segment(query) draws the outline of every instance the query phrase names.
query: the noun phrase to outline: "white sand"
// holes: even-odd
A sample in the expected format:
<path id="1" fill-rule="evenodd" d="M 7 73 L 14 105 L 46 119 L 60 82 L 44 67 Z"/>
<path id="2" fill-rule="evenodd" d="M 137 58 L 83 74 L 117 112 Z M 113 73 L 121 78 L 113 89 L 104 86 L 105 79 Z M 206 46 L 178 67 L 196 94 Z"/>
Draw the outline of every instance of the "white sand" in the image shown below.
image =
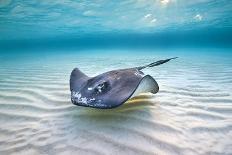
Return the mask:
<path id="1" fill-rule="evenodd" d="M 134 98 L 124 105 L 118 108 L 110 110 L 99 110 L 75 106 L 71 104 L 70 100 L 69 83 L 69 75 L 73 67 L 79 66 L 85 72 L 90 75 L 94 75 L 112 69 L 130 67 L 154 60 L 150 57 L 147 59 L 116 59 L 81 59 L 75 56 L 63 56 L 59 57 L 49 56 L 30 60 L 8 59 L 1 57 L 0 76 L 0 155 L 6 155 L 10 154 L 19 155 L 56 154 L 60 155 L 79 154 L 97 154 L 101 155 L 118 154 L 129 154 L 133 155 L 138 154 L 183 154 L 187 155 L 196 154 L 232 154 L 232 65 L 227 57 L 223 63 L 217 61 L 218 57 L 211 59 L 204 58 L 187 59 L 187 57 L 183 57 L 162 66 L 143 71 L 155 77 L 160 86 L 160 92 L 155 95 L 145 94 Z"/>

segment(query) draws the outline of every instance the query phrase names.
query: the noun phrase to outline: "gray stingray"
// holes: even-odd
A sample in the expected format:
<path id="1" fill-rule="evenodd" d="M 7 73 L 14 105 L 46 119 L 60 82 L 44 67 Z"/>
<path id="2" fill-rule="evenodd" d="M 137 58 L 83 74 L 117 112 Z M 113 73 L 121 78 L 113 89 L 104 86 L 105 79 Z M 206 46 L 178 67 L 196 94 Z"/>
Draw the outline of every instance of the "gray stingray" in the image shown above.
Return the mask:
<path id="1" fill-rule="evenodd" d="M 101 74 L 94 77 L 89 77 L 82 72 L 77 68 L 73 69 L 70 78 L 70 83 L 71 99 L 72 103 L 79 106 L 83 106 L 96 108 L 107 109 L 116 107 L 121 105 L 131 98 L 139 94 L 139 93 L 150 92 L 156 94 L 159 90 L 158 84 L 153 77 L 149 75 L 145 75 L 141 70 L 148 67 L 153 67 L 167 62 L 178 57 L 170 58 L 171 59 L 161 60 L 157 61 L 144 66 L 137 67 L 125 69 L 114 70 L 107 72 Z"/>

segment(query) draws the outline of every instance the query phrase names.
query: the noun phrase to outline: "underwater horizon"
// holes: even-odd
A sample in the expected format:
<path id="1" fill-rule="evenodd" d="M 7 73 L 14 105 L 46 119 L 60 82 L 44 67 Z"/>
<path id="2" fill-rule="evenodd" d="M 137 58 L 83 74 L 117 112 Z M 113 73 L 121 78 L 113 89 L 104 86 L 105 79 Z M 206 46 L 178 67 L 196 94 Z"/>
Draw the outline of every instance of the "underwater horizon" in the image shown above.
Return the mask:
<path id="1" fill-rule="evenodd" d="M 175 155 L 232 155 L 232 35 L 232 0 L 120 0 L 116 1 L 102 0 L 91 1 L 87 0 L 0 0 L 0 155 L 38 155 L 42 154 L 51 155 L 69 155 L 73 154 L 98 155 L 161 155 L 166 154 Z M 144 75 L 150 75 L 159 84 L 159 92 L 155 94 L 145 93 L 135 96 L 119 107 L 111 109 L 96 109 L 88 107 L 76 106 L 71 102 L 70 81 L 70 75 L 73 69 L 77 67 L 89 77 L 94 77 L 106 72 L 114 70 L 138 67 L 160 60 L 168 59 L 173 57 L 179 57 L 162 65 L 143 69 Z M 119 94 L 124 91 L 124 86 L 112 96 L 120 98 Z"/>

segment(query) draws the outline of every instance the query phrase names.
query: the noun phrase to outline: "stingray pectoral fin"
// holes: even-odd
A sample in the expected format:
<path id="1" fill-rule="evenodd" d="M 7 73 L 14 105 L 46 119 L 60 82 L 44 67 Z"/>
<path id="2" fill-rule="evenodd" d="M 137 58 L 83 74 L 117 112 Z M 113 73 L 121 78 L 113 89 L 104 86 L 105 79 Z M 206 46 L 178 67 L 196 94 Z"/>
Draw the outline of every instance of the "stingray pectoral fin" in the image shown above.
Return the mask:
<path id="1" fill-rule="evenodd" d="M 87 75 L 82 72 L 77 68 L 74 68 L 71 73 L 70 78 L 70 88 L 71 92 L 73 90 L 79 90 L 82 84 L 86 82 L 89 78 Z"/>
<path id="2" fill-rule="evenodd" d="M 157 82 L 156 82 L 154 78 L 153 78 L 149 75 L 144 76 L 143 78 L 137 86 L 135 90 L 132 94 L 130 98 L 131 98 L 140 94 L 141 93 L 145 93 L 150 92 L 154 94 L 158 92 L 159 91 L 159 87 Z"/>

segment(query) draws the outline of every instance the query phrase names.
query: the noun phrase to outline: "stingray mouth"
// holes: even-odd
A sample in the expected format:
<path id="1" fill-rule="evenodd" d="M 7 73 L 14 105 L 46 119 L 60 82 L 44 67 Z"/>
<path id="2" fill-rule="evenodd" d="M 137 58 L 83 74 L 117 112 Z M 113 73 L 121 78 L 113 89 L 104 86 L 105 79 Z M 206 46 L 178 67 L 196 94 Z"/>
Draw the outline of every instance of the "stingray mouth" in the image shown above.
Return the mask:
<path id="1" fill-rule="evenodd" d="M 119 88 L 122 90 L 118 91 L 119 87 L 117 90 L 113 90 L 119 93 L 106 93 L 104 97 L 94 96 L 92 95 L 87 97 L 84 92 L 72 91 L 71 92 L 71 100 L 73 104 L 80 106 L 90 107 L 94 108 L 105 109 L 109 109 L 117 107 L 121 105 L 131 98 L 140 94 L 141 93 L 143 93 L 150 92 L 154 94 L 158 92 L 159 91 L 159 87 L 157 83 L 154 78 L 153 79 L 150 75 L 146 75 L 139 80 L 137 84 L 135 83 L 133 87 L 131 89 L 127 89 Z"/>

